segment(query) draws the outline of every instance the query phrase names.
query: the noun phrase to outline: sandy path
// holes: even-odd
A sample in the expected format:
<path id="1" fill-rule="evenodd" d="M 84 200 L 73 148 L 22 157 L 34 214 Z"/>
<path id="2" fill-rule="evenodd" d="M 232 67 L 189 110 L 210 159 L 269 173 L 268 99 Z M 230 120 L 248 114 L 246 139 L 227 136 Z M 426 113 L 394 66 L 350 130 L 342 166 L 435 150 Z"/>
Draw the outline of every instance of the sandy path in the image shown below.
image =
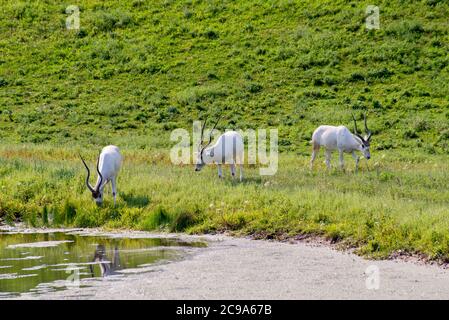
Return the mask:
<path id="1" fill-rule="evenodd" d="M 449 299 L 449 271 L 436 266 L 422 265 L 399 261 L 369 261 L 349 253 L 337 251 L 324 245 L 314 245 L 303 243 L 293 244 L 217 236 L 193 237 L 184 236 L 188 239 L 207 239 L 210 243 L 209 247 L 199 250 L 184 260 L 162 265 L 151 266 L 149 272 L 128 275 L 123 279 L 104 279 L 91 282 L 92 287 L 79 289 L 75 288 L 60 292 L 46 294 L 39 297 L 47 299 L 209 299 L 382 299 Z M 366 280 L 368 276 L 365 272 L 369 265 L 375 265 L 379 271 L 379 289 L 367 289 Z M 34 298 L 28 295 L 23 298 Z M 374 288 L 376 283 L 372 282 Z"/>

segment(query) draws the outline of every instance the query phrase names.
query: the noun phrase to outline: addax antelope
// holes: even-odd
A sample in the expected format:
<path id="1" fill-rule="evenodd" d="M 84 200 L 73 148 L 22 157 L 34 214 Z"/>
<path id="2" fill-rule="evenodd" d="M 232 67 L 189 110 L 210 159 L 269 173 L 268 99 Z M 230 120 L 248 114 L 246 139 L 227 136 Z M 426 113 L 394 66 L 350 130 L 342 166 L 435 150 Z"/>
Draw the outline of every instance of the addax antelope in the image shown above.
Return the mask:
<path id="1" fill-rule="evenodd" d="M 313 147 L 310 165 L 313 169 L 313 163 L 321 147 L 325 148 L 325 160 L 327 168 L 330 169 L 331 165 L 330 166 L 331 155 L 334 150 L 338 150 L 339 154 L 339 161 L 341 169 L 344 169 L 344 153 L 351 153 L 355 161 L 355 170 L 358 171 L 359 157 L 355 151 L 360 151 L 366 159 L 370 159 L 370 141 L 372 134 L 368 128 L 366 114 L 364 114 L 364 122 L 366 133 L 364 137 L 358 133 L 356 120 L 353 115 L 354 127 L 354 133 L 351 133 L 347 127 L 343 126 L 337 126 L 339 127 L 325 125 L 319 126 L 313 133 L 311 142 Z"/>
<path id="2" fill-rule="evenodd" d="M 204 139 L 204 131 L 206 124 L 207 118 L 202 125 L 200 143 L 197 156 L 195 171 L 199 171 L 207 164 L 216 163 L 218 167 L 218 175 L 220 179 L 222 176 L 222 164 L 230 164 L 232 177 L 235 177 L 236 171 L 236 165 L 238 164 L 240 168 L 240 182 L 243 178 L 244 145 L 242 136 L 237 131 L 228 131 L 224 133 L 219 137 L 214 145 L 210 146 L 212 139 L 212 135 L 218 123 L 219 119 L 218 119 L 209 135 L 209 140 L 207 144 L 204 144 L 203 137 Z"/>
<path id="3" fill-rule="evenodd" d="M 97 205 L 101 205 L 103 201 L 103 193 L 105 185 L 111 180 L 114 203 L 114 207 L 116 203 L 116 197 L 117 193 L 116 186 L 116 181 L 119 170 L 121 166 L 122 158 L 118 147 L 110 145 L 103 148 L 98 158 L 96 167 L 98 175 L 97 181 L 95 187 L 92 187 L 89 182 L 90 174 L 89 168 L 84 160 L 80 155 L 82 161 L 87 171 L 86 184 L 87 188 L 91 191 L 93 197 Z"/>

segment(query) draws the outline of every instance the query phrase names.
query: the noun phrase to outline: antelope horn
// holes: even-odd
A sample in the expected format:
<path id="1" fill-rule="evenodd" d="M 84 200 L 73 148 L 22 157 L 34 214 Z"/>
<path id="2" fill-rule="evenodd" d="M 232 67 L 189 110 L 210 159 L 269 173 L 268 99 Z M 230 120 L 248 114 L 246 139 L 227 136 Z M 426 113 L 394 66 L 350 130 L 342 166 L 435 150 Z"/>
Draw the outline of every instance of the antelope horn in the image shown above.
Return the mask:
<path id="1" fill-rule="evenodd" d="M 212 141 L 212 134 L 221 118 L 221 116 L 220 116 L 215 123 L 211 131 L 210 130 L 209 140 L 207 144 L 202 148 L 201 153 L 205 150 L 204 149 L 210 145 Z"/>
<path id="2" fill-rule="evenodd" d="M 219 117 L 215 123 L 210 133 L 208 145 L 212 142 L 212 134 L 221 118 L 221 116 L 219 116 Z"/>
<path id="3" fill-rule="evenodd" d="M 98 190 L 101 186 L 103 181 L 103 177 L 99 169 L 99 161 L 100 155 L 97 160 L 97 167 L 96 165 L 97 172 L 100 178 L 100 181 L 98 185 Z"/>
<path id="4" fill-rule="evenodd" d="M 365 128 L 367 135 L 367 139 L 365 140 L 369 141 L 371 139 L 372 133 L 368 128 L 367 125 L 367 120 L 366 113 L 364 113 L 364 122 Z"/>
<path id="5" fill-rule="evenodd" d="M 80 154 L 79 155 L 87 171 L 86 184 L 88 188 L 91 192 L 94 192 L 94 188 L 90 185 L 89 180 L 90 176 L 90 172 L 89 168 L 84 160 Z"/>
<path id="6" fill-rule="evenodd" d="M 352 117 L 354 122 L 354 134 L 363 141 L 365 141 L 365 140 L 358 132 L 356 121 L 356 120 L 353 114 L 352 113 Z"/>
<path id="7" fill-rule="evenodd" d="M 204 131 L 207 121 L 207 115 L 206 117 L 203 124 L 201 128 L 201 132 L 200 145 L 204 144 L 203 143 L 204 133 Z"/>

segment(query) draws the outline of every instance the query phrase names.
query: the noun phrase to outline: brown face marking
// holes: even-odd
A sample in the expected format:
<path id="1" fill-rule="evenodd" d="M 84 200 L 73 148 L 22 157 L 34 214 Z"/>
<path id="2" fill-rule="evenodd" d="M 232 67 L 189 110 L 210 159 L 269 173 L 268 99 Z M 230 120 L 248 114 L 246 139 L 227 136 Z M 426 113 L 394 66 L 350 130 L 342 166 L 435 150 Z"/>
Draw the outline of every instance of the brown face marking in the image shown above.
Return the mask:
<path id="1" fill-rule="evenodd" d="M 95 199 L 99 197 L 100 196 L 100 192 L 99 191 L 96 191 L 92 192 L 92 197 Z"/>

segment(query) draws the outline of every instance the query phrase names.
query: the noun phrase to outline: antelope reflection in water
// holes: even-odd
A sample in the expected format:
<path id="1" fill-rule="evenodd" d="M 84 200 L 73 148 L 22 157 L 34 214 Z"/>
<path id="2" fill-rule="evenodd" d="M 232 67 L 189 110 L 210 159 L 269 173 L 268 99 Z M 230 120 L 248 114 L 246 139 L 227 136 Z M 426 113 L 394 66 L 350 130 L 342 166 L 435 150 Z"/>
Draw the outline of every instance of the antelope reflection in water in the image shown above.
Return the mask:
<path id="1" fill-rule="evenodd" d="M 104 277 L 112 275 L 118 274 L 116 271 L 121 269 L 120 258 L 119 251 L 117 245 L 115 245 L 113 253 L 113 257 L 112 261 L 107 258 L 105 246 L 102 244 L 98 244 L 95 251 L 94 255 L 93 262 L 97 262 L 100 267 L 101 276 Z M 90 265 L 90 269 L 92 277 L 94 277 L 93 265 Z"/>

